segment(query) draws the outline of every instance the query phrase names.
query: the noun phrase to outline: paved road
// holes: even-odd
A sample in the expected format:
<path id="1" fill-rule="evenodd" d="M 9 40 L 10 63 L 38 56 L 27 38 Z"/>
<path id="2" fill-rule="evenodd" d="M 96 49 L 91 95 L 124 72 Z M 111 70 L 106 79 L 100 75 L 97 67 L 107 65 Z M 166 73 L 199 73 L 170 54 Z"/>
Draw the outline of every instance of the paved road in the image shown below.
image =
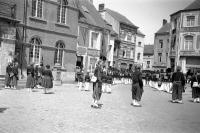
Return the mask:
<path id="1" fill-rule="evenodd" d="M 117 85 L 113 86 L 113 94 L 103 94 L 102 99 L 103 106 L 102 109 L 92 109 L 90 106 L 92 99 L 91 97 L 92 91 L 89 92 L 79 91 L 75 85 L 64 85 L 61 87 L 55 87 L 55 94 L 43 94 L 42 90 L 38 90 L 38 92 L 29 92 L 25 89 L 19 90 L 0 90 L 0 133 L 65 133 L 63 132 L 72 133 L 118 133 L 116 132 L 123 133 L 200 133 L 200 104 L 195 104 L 191 102 L 191 93 L 189 89 L 184 95 L 184 104 L 173 104 L 169 102 L 171 95 L 166 93 L 157 91 L 149 87 L 145 87 L 145 91 L 143 96 L 142 103 L 143 107 L 137 108 L 130 106 L 131 98 L 130 85 Z"/>

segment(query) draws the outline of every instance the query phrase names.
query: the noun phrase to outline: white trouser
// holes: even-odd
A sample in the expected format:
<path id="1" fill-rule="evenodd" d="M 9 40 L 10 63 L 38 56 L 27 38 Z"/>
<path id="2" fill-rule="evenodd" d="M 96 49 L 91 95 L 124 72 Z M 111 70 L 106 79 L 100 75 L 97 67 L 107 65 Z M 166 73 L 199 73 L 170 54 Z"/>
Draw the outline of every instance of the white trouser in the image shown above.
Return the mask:
<path id="1" fill-rule="evenodd" d="M 89 82 L 85 82 L 85 91 L 88 91 L 89 89 Z"/>

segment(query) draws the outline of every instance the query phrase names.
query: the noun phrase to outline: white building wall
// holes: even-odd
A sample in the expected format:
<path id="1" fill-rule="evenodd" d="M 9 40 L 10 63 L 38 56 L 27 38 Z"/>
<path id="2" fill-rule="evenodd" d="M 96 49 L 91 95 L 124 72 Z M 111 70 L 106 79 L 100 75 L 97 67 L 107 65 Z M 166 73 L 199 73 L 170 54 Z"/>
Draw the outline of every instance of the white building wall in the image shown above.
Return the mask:
<path id="1" fill-rule="evenodd" d="M 154 56 L 152 55 L 150 56 L 143 56 L 143 70 L 153 70 L 153 66 L 152 68 L 154 61 Z M 150 61 L 150 67 L 148 68 L 147 66 L 147 62 Z"/>
<path id="2" fill-rule="evenodd" d="M 136 63 L 141 64 L 141 66 L 143 62 L 143 58 L 144 46 L 144 36 L 137 35 L 136 38 L 135 52 L 135 57 L 134 58 L 136 59 L 134 59 Z M 137 56 L 139 52 L 140 54 L 140 60 L 137 60 Z M 141 46 L 138 46 L 139 42 L 141 42 Z"/>

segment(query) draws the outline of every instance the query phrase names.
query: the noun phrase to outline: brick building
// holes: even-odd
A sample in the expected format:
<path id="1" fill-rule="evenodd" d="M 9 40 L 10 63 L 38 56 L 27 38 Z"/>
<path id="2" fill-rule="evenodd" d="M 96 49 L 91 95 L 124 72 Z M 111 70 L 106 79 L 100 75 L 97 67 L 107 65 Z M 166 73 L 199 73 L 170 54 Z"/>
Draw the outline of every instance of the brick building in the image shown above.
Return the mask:
<path id="1" fill-rule="evenodd" d="M 74 73 L 76 62 L 76 48 L 78 31 L 77 26 L 78 28 L 78 10 L 76 4 L 74 0 L 10 0 L 5 2 L 7 2 L 16 4 L 16 17 L 20 22 L 17 28 L 17 42 L 15 48 L 15 54 L 18 55 L 16 59 L 19 63 L 22 70 L 23 75 L 26 76 L 26 68 L 27 64 L 33 63 L 38 64 L 43 63 L 44 65 L 49 64 L 52 68 L 56 65 L 61 67 L 62 75 L 62 81 L 70 80 L 74 80 L 74 76 L 75 72 Z"/>
<path id="2" fill-rule="evenodd" d="M 153 66 L 155 70 L 158 70 L 163 72 L 166 71 L 166 70 L 169 66 L 169 45 L 170 47 L 169 39 L 170 25 L 171 24 L 166 22 L 168 21 L 164 19 L 162 25 L 162 27 L 155 33 L 154 40 L 154 62 Z"/>
<path id="3" fill-rule="evenodd" d="M 184 73 L 185 73 L 190 69 L 200 69 L 200 0 L 196 0 L 184 9 L 178 11 L 170 15 L 171 22 L 170 37 L 170 63 L 172 68 L 175 69 L 177 65 L 181 66 Z"/>

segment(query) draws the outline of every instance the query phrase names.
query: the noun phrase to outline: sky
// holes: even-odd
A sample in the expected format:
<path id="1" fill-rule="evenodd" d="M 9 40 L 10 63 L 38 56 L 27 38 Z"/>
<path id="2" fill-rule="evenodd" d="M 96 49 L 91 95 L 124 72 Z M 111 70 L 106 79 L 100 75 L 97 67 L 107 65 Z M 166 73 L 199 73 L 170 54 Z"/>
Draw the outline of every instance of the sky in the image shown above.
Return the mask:
<path id="1" fill-rule="evenodd" d="M 195 0 L 93 0 L 94 5 L 98 10 L 98 4 L 104 3 L 106 8 L 116 11 L 121 14 L 125 16 L 134 24 L 139 27 L 140 31 L 146 35 L 145 38 L 145 44 L 153 44 L 154 42 L 154 35 L 162 26 L 163 19 L 167 19 L 169 23 L 170 18 L 170 14 L 185 8 L 186 7 Z"/>

